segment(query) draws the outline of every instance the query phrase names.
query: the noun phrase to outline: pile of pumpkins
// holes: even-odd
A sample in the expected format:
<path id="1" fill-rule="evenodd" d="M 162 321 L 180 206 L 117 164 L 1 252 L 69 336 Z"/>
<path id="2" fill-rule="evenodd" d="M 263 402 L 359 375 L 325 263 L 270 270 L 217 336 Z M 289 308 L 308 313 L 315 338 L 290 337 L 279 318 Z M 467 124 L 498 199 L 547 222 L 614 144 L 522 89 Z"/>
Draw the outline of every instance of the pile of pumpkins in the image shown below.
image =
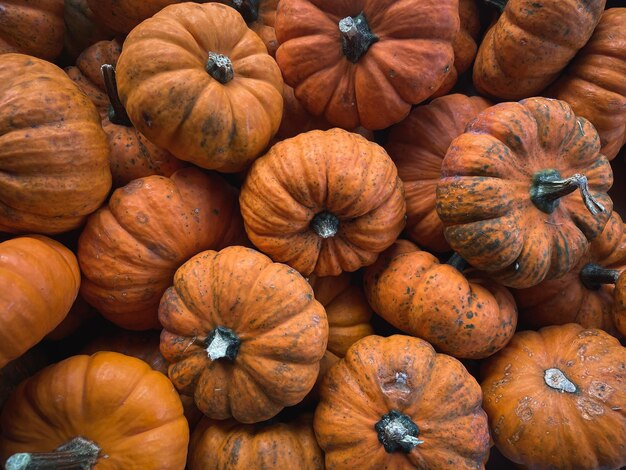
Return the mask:
<path id="1" fill-rule="evenodd" d="M 607 0 L 242 0 L 182 2 L 171 0 L 0 0 L 0 459 L 6 469 L 498 469 L 618 469 L 626 464 L 626 232 L 619 211 L 626 211 L 626 185 L 614 175 L 625 176 L 626 144 L 626 8 Z"/>

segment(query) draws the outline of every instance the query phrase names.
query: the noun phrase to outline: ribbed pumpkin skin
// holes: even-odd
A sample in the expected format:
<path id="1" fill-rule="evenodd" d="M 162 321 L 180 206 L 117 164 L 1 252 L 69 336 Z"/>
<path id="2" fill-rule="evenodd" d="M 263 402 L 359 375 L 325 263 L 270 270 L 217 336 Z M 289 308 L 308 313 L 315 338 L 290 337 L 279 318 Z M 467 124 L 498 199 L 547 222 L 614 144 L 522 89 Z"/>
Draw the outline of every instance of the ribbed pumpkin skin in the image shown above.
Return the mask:
<path id="1" fill-rule="evenodd" d="M 601 16 L 605 6 L 606 0 L 567 0 L 544 2 L 536 2 L 532 0 L 508 0 L 502 14 L 496 22 L 487 32 L 479 47 L 473 70 L 473 83 L 477 90 L 483 94 L 504 100 L 517 100 L 541 94 L 542 90 L 555 80 L 568 63 L 588 41 Z"/>
<path id="2" fill-rule="evenodd" d="M 406 231 L 411 239 L 421 246 L 437 252 L 449 251 L 450 247 L 443 234 L 444 227 L 437 214 L 435 206 L 436 190 L 441 174 L 441 165 L 452 140 L 463 133 L 467 124 L 480 112 L 492 105 L 481 97 L 470 97 L 460 94 L 452 94 L 434 100 L 429 104 L 414 108 L 406 119 L 391 128 L 385 148 L 398 168 L 398 174 L 403 181 L 407 211 Z"/>
<path id="3" fill-rule="evenodd" d="M 78 293 L 80 285 L 80 272 L 76 258 L 71 251 L 59 243 L 44 236 L 33 235 L 11 239 L 0 244 L 0 312 L 2 312 L 2 327 L 0 331 L 0 367 L 24 353 L 38 342 L 58 325 L 68 313 Z"/>
<path id="4" fill-rule="evenodd" d="M 63 47 L 64 31 L 64 0 L 10 0 L 2 2 L 2 8 L 0 22 L 0 55 L 10 52 L 31 55 L 46 60 L 52 61 L 59 55 Z"/>
<path id="5" fill-rule="evenodd" d="M 614 180 L 608 159 L 599 153 L 600 141 L 591 124 L 585 119 L 576 117 L 566 102 L 544 98 L 531 98 L 517 103 L 501 103 L 481 112 L 467 127 L 465 132 L 452 142 L 442 164 L 442 177 L 437 188 L 437 211 L 445 227 L 444 234 L 451 247 L 473 266 L 486 271 L 504 285 L 517 288 L 531 287 L 546 279 L 558 278 L 573 268 L 588 249 L 589 241 L 601 234 L 610 216 L 613 204 L 607 192 Z M 560 198 L 552 213 L 543 212 L 530 200 L 533 177 L 548 170 L 556 170 L 562 179 L 578 174 L 586 175 L 590 195 L 604 207 L 604 211 L 594 216 L 585 206 L 579 190 Z"/>
<path id="6" fill-rule="evenodd" d="M 334 0 L 280 0 L 277 11 L 275 26 L 279 47 L 276 52 L 276 58 L 286 82 L 295 89 L 295 94 L 312 115 L 323 115 L 333 125 L 352 130 L 360 125 L 371 130 L 384 128 L 401 120 L 407 115 L 412 104 L 419 103 L 435 93 L 449 73 L 454 61 L 452 42 L 459 30 L 459 0 L 353 0 L 338 2 Z M 342 41 L 338 23 L 343 18 L 363 12 L 371 32 L 379 38 L 354 64 L 342 53 Z"/>
<path id="7" fill-rule="evenodd" d="M 337 128 L 326 131 L 314 130 L 275 144 L 269 152 L 255 162 L 248 174 L 240 194 L 240 203 L 246 231 L 253 244 L 277 262 L 285 262 L 305 275 L 313 273 L 319 276 L 335 276 L 344 271 L 350 272 L 374 262 L 380 252 L 393 243 L 404 226 L 405 205 L 402 185 L 393 162 L 382 148 L 361 136 Z M 325 211 L 331 213 L 340 221 L 337 234 L 328 238 L 321 238 L 310 225 L 315 216 Z"/>
<path id="8" fill-rule="evenodd" d="M 437 354 L 429 344 L 421 339 L 398 335 L 385 338 L 373 335 L 360 340 L 349 349 L 345 358 L 330 369 L 322 385 L 320 403 L 315 413 L 314 426 L 317 439 L 325 454 L 326 467 L 330 469 L 389 469 L 482 468 L 490 447 L 487 418 L 481 407 L 481 388 L 458 360 L 443 354 Z M 388 454 L 378 439 L 375 424 L 393 408 L 407 415 L 419 428 L 418 439 L 425 441 L 415 447 L 408 454 L 398 451 Z"/>
<path id="9" fill-rule="evenodd" d="M 482 371 L 483 406 L 489 417 L 489 423 L 496 446 L 505 457 L 527 468 L 545 470 L 558 468 L 564 470 L 600 468 L 617 469 L 626 464 L 626 349 L 613 337 L 601 330 L 584 328 L 576 324 L 543 328 L 540 332 L 528 331 L 518 332 L 506 348 L 484 362 Z M 549 387 L 544 378 L 546 370 L 556 368 L 577 388 L 574 393 Z"/>
<path id="10" fill-rule="evenodd" d="M 183 470 L 186 461 L 189 430 L 178 395 L 167 378 L 138 359 L 111 352 L 100 352 L 91 356 L 77 355 L 48 367 L 21 384 L 4 407 L 1 418 L 3 439 L 0 443 L 0 456 L 3 462 L 11 455 L 18 452 L 49 452 L 75 437 L 81 436 L 96 443 L 107 458 L 99 458 L 93 470 L 143 469 Z"/>
<path id="11" fill-rule="evenodd" d="M 87 215 L 96 210 L 104 200 L 111 186 L 111 176 L 108 163 L 109 149 L 96 108 L 61 69 L 46 61 L 21 54 L 5 54 L 0 61 L 0 230 L 13 233 L 32 232 L 51 234 L 68 231 L 81 225 Z"/>
<path id="12" fill-rule="evenodd" d="M 307 415 L 295 421 L 252 425 L 239 423 L 234 420 L 217 421 L 205 418 L 201 421 L 191 437 L 188 465 L 189 470 L 246 470 L 254 468 L 263 469 L 324 470 L 324 457 L 316 441 L 312 425 L 312 417 Z"/>
<path id="13" fill-rule="evenodd" d="M 301 275 L 287 265 L 272 262 L 267 256 L 248 248 L 233 246 L 219 251 L 205 251 L 193 257 L 177 270 L 173 286 L 164 293 L 159 309 L 159 319 L 163 327 L 160 350 L 170 363 L 169 377 L 181 394 L 192 395 L 198 408 L 212 419 L 234 418 L 241 423 L 256 423 L 273 417 L 285 407 L 299 403 L 312 388 L 318 375 L 320 361 L 326 349 L 328 334 L 328 324 L 324 308 L 314 299 L 312 288 Z M 209 355 L 211 345 L 205 341 L 218 326 L 232 330 L 240 340 L 238 351 L 232 360 L 225 357 L 213 359 Z"/>
<path id="14" fill-rule="evenodd" d="M 243 234 L 238 208 L 236 190 L 215 174 L 205 174 L 193 167 L 177 171 L 169 178 L 154 176 L 138 179 L 113 193 L 108 204 L 90 217 L 79 241 L 77 253 L 83 276 L 81 295 L 108 319 L 123 328 L 137 330 L 160 327 L 157 316 L 160 297 L 171 283 L 176 269 L 192 256 L 206 249 L 219 248 L 241 241 Z"/>
<path id="15" fill-rule="evenodd" d="M 614 158 L 626 141 L 626 8 L 612 8 L 604 12 L 590 40 L 568 67 L 563 75 L 548 91 L 549 95 L 568 102 L 576 114 L 589 120 L 597 130 L 602 144 L 601 152 L 610 159 Z"/>
<path id="16" fill-rule="evenodd" d="M 260 38 L 247 27 L 241 15 L 228 6 L 217 3 L 196 4 L 189 2 L 167 7 L 140 25 L 126 38 L 117 68 L 118 90 L 122 101 L 134 126 L 150 140 L 182 160 L 189 161 L 201 167 L 226 172 L 242 171 L 263 151 L 280 125 L 283 104 L 281 72 Z M 205 70 L 210 52 L 227 55 L 232 63 L 234 78 L 223 85 Z"/>
<path id="17" fill-rule="evenodd" d="M 274 58 L 278 43 L 274 28 L 278 0 L 240 0 L 240 5 L 245 8 L 245 4 L 252 5 L 258 5 L 257 13 L 258 17 L 252 21 L 244 16 L 249 28 L 253 30 L 263 41 L 270 55 Z M 231 7 L 242 13 L 242 9 L 235 4 L 232 0 L 216 0 Z"/>

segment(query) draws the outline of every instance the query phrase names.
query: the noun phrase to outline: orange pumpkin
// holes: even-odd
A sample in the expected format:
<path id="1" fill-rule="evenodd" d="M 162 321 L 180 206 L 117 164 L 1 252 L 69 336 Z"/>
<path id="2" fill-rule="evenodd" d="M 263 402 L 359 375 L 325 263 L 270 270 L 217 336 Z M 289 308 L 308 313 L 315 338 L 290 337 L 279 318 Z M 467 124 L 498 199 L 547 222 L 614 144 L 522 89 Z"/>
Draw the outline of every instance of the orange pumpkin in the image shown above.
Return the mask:
<path id="1" fill-rule="evenodd" d="M 159 309 L 159 319 L 163 327 L 160 350 L 170 363 L 169 376 L 180 393 L 193 396 L 197 407 L 209 417 L 215 419 L 233 418 L 242 423 L 254 423 L 272 418 L 285 407 L 299 403 L 312 388 L 318 375 L 320 360 L 325 353 L 328 336 L 328 324 L 324 307 L 314 299 L 312 288 L 298 272 L 286 265 L 272 262 L 268 257 L 249 248 L 233 246 L 219 251 L 205 251 L 193 257 L 177 270 L 173 286 L 164 293 Z"/>
<path id="2" fill-rule="evenodd" d="M 25 468 L 24 461 L 36 468 L 128 468 L 180 470 L 185 466 L 189 436 L 189 431 L 179 398 L 168 379 L 138 359 L 111 352 L 100 352 L 91 356 L 77 355 L 48 367 L 20 385 L 4 407 L 0 420 L 2 427 L 2 439 L 0 443 L 0 458 L 7 468 Z"/>
<path id="3" fill-rule="evenodd" d="M 254 31 L 263 41 L 270 55 L 274 58 L 278 43 L 275 33 L 274 26 L 278 0 L 217 0 L 233 8 L 239 12 L 247 23 L 248 27 Z"/>
<path id="4" fill-rule="evenodd" d="M 126 35 L 134 28 L 143 21 L 151 17 L 167 6 L 175 3 L 179 3 L 179 0 L 87 0 L 88 5 L 100 26 L 111 30 L 118 34 Z"/>
<path id="5" fill-rule="evenodd" d="M 614 315 L 613 320 L 616 327 L 622 336 L 626 337 L 626 276 L 623 271 L 621 275 L 619 276 L 615 286 L 614 295 Z"/>

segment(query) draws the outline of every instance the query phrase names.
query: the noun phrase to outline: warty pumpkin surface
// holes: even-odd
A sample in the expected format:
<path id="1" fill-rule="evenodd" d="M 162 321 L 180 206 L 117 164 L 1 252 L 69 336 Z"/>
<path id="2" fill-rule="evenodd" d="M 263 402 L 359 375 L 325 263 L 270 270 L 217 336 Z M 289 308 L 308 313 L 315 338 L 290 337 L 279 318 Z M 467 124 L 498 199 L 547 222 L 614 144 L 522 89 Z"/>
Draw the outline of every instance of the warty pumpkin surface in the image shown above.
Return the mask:
<path id="1" fill-rule="evenodd" d="M 587 43 L 600 19 L 606 4 L 606 0 L 546 0 L 542 1 L 522 0 L 499 0 L 490 2 L 501 6 L 502 14 L 486 33 L 479 47 L 473 70 L 473 84 L 481 94 L 505 100 L 517 100 L 538 95 L 553 82 L 581 48 Z"/>
<path id="2" fill-rule="evenodd" d="M 100 352 L 91 356 L 83 355 L 74 356 L 46 368 L 20 385 L 4 407 L 0 420 L 2 427 L 2 438 L 0 442 L 0 457 L 3 463 L 15 453 L 30 453 L 31 460 L 42 465 L 34 468 L 81 468 L 98 470 L 119 469 L 145 469 L 184 470 L 186 460 L 189 431 L 178 395 L 167 378 L 139 359 L 112 352 Z M 63 455 L 55 458 L 49 454 L 60 447 Z"/>
<path id="3" fill-rule="evenodd" d="M 429 344 L 421 339 L 398 335 L 385 338 L 373 335 L 356 342 L 348 351 L 346 357 L 333 366 L 324 379 L 321 390 L 321 400 L 315 412 L 314 427 L 317 439 L 325 454 L 326 467 L 330 469 L 439 469 L 447 468 L 470 469 L 483 468 L 490 446 L 486 414 L 481 407 L 482 396 L 479 385 L 458 360 L 443 354 L 437 354 Z"/>
<path id="4" fill-rule="evenodd" d="M 247 27 L 241 15 L 228 6 L 218 3 L 197 4 L 189 3 L 168 6 L 133 30 L 126 38 L 117 66 L 118 91 L 122 102 L 134 126 L 156 145 L 169 151 L 179 159 L 189 161 L 201 167 L 226 172 L 236 172 L 242 170 L 261 154 L 280 125 L 283 104 L 281 72 L 260 38 Z"/>
<path id="5" fill-rule="evenodd" d="M 405 205 L 402 185 L 393 162 L 382 148 L 359 135 L 336 128 L 326 131 L 314 130 L 276 144 L 251 167 L 241 191 L 240 202 L 246 231 L 253 244 L 275 261 L 287 263 L 305 275 L 313 273 L 319 276 L 335 276 L 344 271 L 354 271 L 375 261 L 379 253 L 392 244 L 404 227 Z"/>
<path id="6" fill-rule="evenodd" d="M 545 470 L 558 468 L 564 470 L 600 468 L 618 469 L 626 464 L 626 350 L 616 338 L 599 329 L 585 329 L 576 323 L 542 328 L 539 332 L 529 331 L 518 332 L 506 348 L 485 361 L 481 371 L 484 408 L 488 415 L 492 436 L 498 449 L 508 459 L 529 469 Z"/>
<path id="7" fill-rule="evenodd" d="M 412 105 L 421 102 L 435 93 L 453 67 L 454 55 L 452 44 L 460 28 L 458 0 L 399 0 L 353 0 L 338 2 L 334 0 L 281 0 L 277 8 L 275 28 L 279 46 L 276 52 L 276 58 L 286 82 L 295 89 L 295 94 L 312 115 L 323 115 L 333 125 L 352 130 L 359 125 L 371 130 L 382 129 L 403 119 L 408 113 Z"/>
<path id="8" fill-rule="evenodd" d="M 242 423 L 254 423 L 272 418 L 285 407 L 299 403 L 313 387 L 319 371 L 319 363 L 326 349 L 328 337 L 328 323 L 324 307 L 314 299 L 312 287 L 297 271 L 287 265 L 272 262 L 267 256 L 248 248 L 233 246 L 219 251 L 205 251 L 193 257 L 177 270 L 173 285 L 164 293 L 159 309 L 159 319 L 164 328 L 161 335 L 161 353 L 170 362 L 169 377 L 182 394 L 192 395 L 199 409 L 212 419 L 233 418 Z"/>
<path id="9" fill-rule="evenodd" d="M 584 118 L 576 117 L 569 105 L 562 101 L 543 98 L 530 98 L 516 103 L 502 103 L 482 111 L 451 144 L 442 163 L 441 178 L 437 188 L 436 209 L 445 227 L 444 234 L 451 247 L 473 266 L 484 271 L 505 285 L 517 288 L 531 287 L 546 279 L 558 278 L 573 268 L 588 249 L 589 241 L 601 234 L 611 214 L 613 204 L 607 193 L 613 182 L 612 170 L 607 158 L 599 153 L 600 141 L 592 125 Z"/>
<path id="10" fill-rule="evenodd" d="M 171 177 L 151 176 L 135 180 L 112 194 L 108 204 L 90 217 L 80 237 L 77 252 L 83 278 L 81 295 L 108 319 L 123 328 L 137 330 L 160 327 L 157 316 L 160 297 L 171 284 L 175 271 L 190 257 L 209 248 L 219 248 L 242 241 L 244 236 L 238 208 L 236 190 L 229 186 L 218 174 L 206 174 L 195 168 L 185 168 L 174 173 Z"/>
<path id="11" fill-rule="evenodd" d="M 467 124 L 480 112 L 492 105 L 488 101 L 478 96 L 470 97 L 460 94 L 453 94 L 438 98 L 426 105 L 415 107 L 406 119 L 391 128 L 385 147 L 396 166 L 404 187 L 407 211 L 406 231 L 409 237 L 419 245 L 437 252 L 445 252 L 451 250 L 444 236 L 444 227 L 436 211 L 436 188 L 441 175 L 441 165 L 452 140 L 463 133 Z"/>

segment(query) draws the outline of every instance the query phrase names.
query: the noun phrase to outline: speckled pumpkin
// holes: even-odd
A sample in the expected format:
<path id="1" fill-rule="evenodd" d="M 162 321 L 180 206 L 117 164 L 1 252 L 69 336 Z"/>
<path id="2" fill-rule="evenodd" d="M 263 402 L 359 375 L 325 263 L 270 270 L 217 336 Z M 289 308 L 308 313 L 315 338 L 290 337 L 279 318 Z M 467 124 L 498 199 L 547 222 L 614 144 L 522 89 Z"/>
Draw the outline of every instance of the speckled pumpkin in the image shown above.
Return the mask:
<path id="1" fill-rule="evenodd" d="M 429 104 L 414 108 L 406 119 L 391 128 L 385 147 L 398 169 L 398 173 L 404 184 L 407 212 L 406 230 L 409 237 L 419 245 L 437 252 L 445 252 L 451 250 L 443 234 L 444 227 L 437 214 L 435 205 L 436 189 L 441 173 L 441 163 L 453 139 L 463 133 L 467 124 L 480 112 L 492 105 L 486 100 L 479 97 L 470 97 L 460 94 L 452 94 L 434 100 Z"/>
<path id="2" fill-rule="evenodd" d="M 505 457 L 525 468 L 570 470 L 579 469 L 617 469 L 626 466 L 626 350 L 617 339 L 599 329 L 585 329 L 576 323 L 558 326 L 547 327 L 538 331 L 524 331 L 517 333 L 507 347 L 483 363 L 482 375 L 483 406 L 489 417 L 489 423 L 496 446 Z"/>
<path id="3" fill-rule="evenodd" d="M 544 98 L 530 98 L 516 103 L 503 103 L 484 110 L 467 126 L 466 131 L 452 142 L 442 164 L 442 176 L 437 188 L 436 209 L 445 227 L 444 234 L 451 247 L 473 266 L 486 271 L 501 283 L 514 288 L 528 288 L 546 279 L 558 278 L 573 268 L 588 249 L 589 241 L 601 234 L 611 214 L 613 204 L 607 193 L 613 182 L 612 170 L 607 158 L 599 153 L 600 143 L 597 133 L 587 119 L 575 116 L 570 106 L 562 101 Z"/>
<path id="4" fill-rule="evenodd" d="M 442 468 L 442 462 L 446 462 L 446 468 L 483 468 L 490 446 L 487 418 L 481 407 L 482 396 L 479 385 L 458 360 L 446 355 L 438 353 L 426 342 L 421 339 L 397 335 L 386 338 L 371 335 L 354 344 L 347 353 L 327 374 L 321 388 L 321 400 L 315 412 L 314 427 L 317 439 L 325 454 L 326 469 L 387 469 Z"/>
<path id="5" fill-rule="evenodd" d="M 354 271 L 375 261 L 379 253 L 392 244 L 404 227 L 405 204 L 402 185 L 393 162 L 382 148 L 359 135 L 339 129 L 333 129 L 326 131 L 311 131 L 275 144 L 268 153 L 255 162 L 248 174 L 240 194 L 240 202 L 246 231 L 253 244 L 276 261 L 285 262 L 305 275 L 313 273 L 319 276 L 338 275 L 344 271 Z"/>

